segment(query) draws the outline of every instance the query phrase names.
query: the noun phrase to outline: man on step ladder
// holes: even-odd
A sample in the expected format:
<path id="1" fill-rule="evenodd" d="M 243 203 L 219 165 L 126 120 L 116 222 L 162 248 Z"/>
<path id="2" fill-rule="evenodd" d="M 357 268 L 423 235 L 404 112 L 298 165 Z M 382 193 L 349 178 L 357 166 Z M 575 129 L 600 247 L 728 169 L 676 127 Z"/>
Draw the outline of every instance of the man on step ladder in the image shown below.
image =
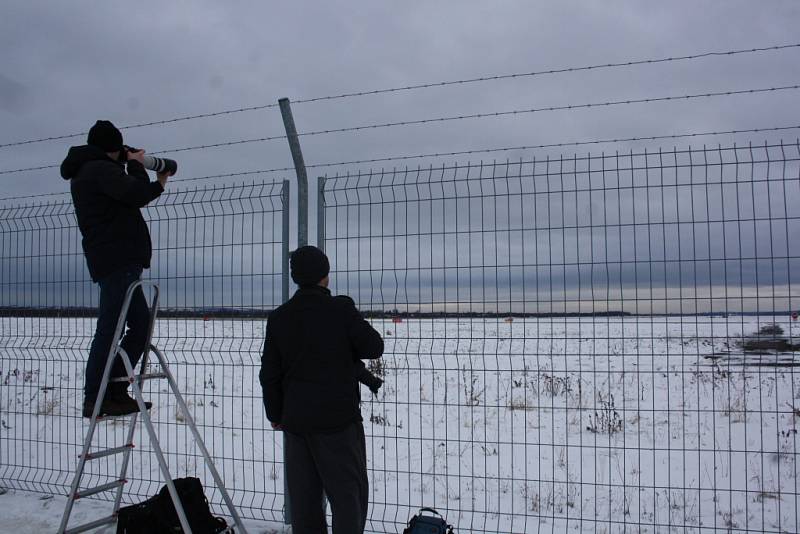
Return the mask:
<path id="1" fill-rule="evenodd" d="M 99 120 L 89 131 L 86 145 L 71 147 L 61 166 L 61 176 L 69 181 L 77 220 L 83 238 L 82 245 L 92 280 L 101 287 L 96 331 L 91 346 L 86 368 L 82 416 L 91 418 L 96 402 L 101 402 L 99 416 L 119 416 L 138 411 L 137 402 L 126 392 L 130 382 L 110 382 L 104 399 L 97 399 L 106 362 L 109 355 L 117 321 L 128 286 L 141 278 L 142 270 L 150 267 L 152 248 L 149 231 L 140 210 L 163 193 L 170 172 L 158 173 L 158 180 L 151 182 L 143 163 L 144 151 L 131 151 L 124 145 L 121 132 L 109 121 Z M 120 343 L 134 367 L 142 355 L 148 335 L 149 309 L 141 288 L 137 288 L 132 298 L 126 320 L 128 329 Z M 121 360 L 117 355 L 111 373 L 111 379 L 128 376 Z M 149 409 L 151 402 L 144 405 Z"/>
<path id="2" fill-rule="evenodd" d="M 90 421 L 59 529 L 57 534 L 76 534 L 115 522 L 119 517 L 123 486 L 128 482 L 127 473 L 137 419 L 140 414 L 162 474 L 182 533 L 205 532 L 196 522 L 201 518 L 186 513 L 159 442 L 158 436 L 148 411 L 152 405 L 142 399 L 142 385 L 145 380 L 157 378 L 166 379 L 182 416 L 231 515 L 239 533 L 248 534 L 205 445 L 161 351 L 150 343 L 158 308 L 158 287 L 154 283 L 140 281 L 142 270 L 150 266 L 152 248 L 149 231 L 140 210 L 163 192 L 170 172 L 158 173 L 158 181 L 151 182 L 144 166 L 144 150 L 135 151 L 123 145 L 121 132 L 109 121 L 98 121 L 89 131 L 87 145 L 71 148 L 61 167 L 62 177 L 69 179 L 77 219 L 83 238 L 82 243 L 91 277 L 101 288 L 97 326 L 87 363 L 82 414 Z M 115 491 L 113 512 L 108 516 L 68 529 L 73 504 L 79 499 L 108 491 Z M 92 444 L 97 423 L 107 417 L 130 415 L 126 441 L 116 447 L 93 449 Z M 80 485 L 87 462 L 112 456 L 122 455 L 116 479 L 98 486 L 85 488 Z M 161 370 L 156 373 L 147 373 L 147 356 L 142 362 L 140 374 L 135 369 L 145 350 L 154 354 Z M 143 283 L 152 287 L 153 305 L 149 306 L 142 290 Z M 129 396 L 127 389 L 132 384 L 136 399 Z M 152 532 L 155 525 L 146 524 L 142 528 Z"/>

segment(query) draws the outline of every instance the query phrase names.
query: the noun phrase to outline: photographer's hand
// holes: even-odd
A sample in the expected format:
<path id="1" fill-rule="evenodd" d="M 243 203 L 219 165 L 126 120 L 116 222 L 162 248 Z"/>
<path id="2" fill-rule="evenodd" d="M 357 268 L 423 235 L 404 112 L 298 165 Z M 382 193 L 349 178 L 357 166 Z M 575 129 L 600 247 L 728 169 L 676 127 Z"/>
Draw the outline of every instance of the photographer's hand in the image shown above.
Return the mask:
<path id="1" fill-rule="evenodd" d="M 145 151 L 143 149 L 138 151 L 127 151 L 127 161 L 133 160 L 137 161 L 143 164 L 144 160 Z"/>
<path id="2" fill-rule="evenodd" d="M 157 173 L 157 179 L 160 184 L 161 184 L 162 188 L 165 188 L 169 176 L 173 175 L 167 171 L 163 172 L 161 172 Z"/>

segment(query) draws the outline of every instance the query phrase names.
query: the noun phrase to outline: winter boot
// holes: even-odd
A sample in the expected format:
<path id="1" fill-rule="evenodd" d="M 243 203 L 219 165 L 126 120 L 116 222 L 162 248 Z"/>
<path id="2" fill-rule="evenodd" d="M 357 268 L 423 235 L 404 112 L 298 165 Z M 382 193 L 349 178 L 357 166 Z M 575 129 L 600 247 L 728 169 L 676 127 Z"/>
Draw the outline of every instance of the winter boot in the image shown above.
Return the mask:
<path id="1" fill-rule="evenodd" d="M 127 415 L 138 411 L 138 407 L 135 402 L 131 405 L 130 403 L 121 402 L 111 398 L 107 395 L 105 399 L 103 400 L 98 413 L 99 417 L 108 416 L 116 416 Z M 88 399 L 84 400 L 82 412 L 83 417 L 87 418 L 91 417 L 97 401 L 93 401 Z"/>
<path id="2" fill-rule="evenodd" d="M 107 397 L 120 404 L 127 407 L 131 407 L 131 411 L 138 411 L 138 405 L 135 399 L 130 396 L 127 390 L 129 384 L 124 382 L 113 382 L 109 386 Z M 147 410 L 148 410 L 152 407 L 152 403 L 146 400 L 144 403 Z"/>
<path id="3" fill-rule="evenodd" d="M 127 394 L 127 383 L 111 383 L 102 402 L 98 416 L 118 416 L 131 414 L 139 411 L 137 402 Z M 85 399 L 83 405 L 82 415 L 87 418 L 91 417 L 95 406 L 96 400 Z M 149 402 L 145 402 L 145 407 L 149 410 L 153 404 Z"/>

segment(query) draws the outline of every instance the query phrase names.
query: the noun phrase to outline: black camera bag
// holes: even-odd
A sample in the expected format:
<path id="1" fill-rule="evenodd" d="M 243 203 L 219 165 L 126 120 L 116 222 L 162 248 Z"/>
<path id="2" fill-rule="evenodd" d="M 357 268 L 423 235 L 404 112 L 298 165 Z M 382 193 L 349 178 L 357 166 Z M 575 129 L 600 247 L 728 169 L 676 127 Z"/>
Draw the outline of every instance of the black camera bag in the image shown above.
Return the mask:
<path id="1" fill-rule="evenodd" d="M 409 520 L 407 528 L 403 530 L 403 534 L 454 534 L 453 527 L 446 522 L 439 512 L 431 508 L 425 507 L 420 509 L 420 513 L 414 516 Z M 429 512 L 435 514 L 439 517 L 427 515 L 423 515 L 422 512 Z"/>
<path id="2" fill-rule="evenodd" d="M 183 532 L 178 517 L 175 507 L 166 485 L 161 488 L 158 494 L 140 503 L 124 507 L 118 511 L 117 534 L 174 534 Z M 212 515 L 200 480 L 194 477 L 189 477 L 172 480 L 180 500 L 186 517 L 193 534 L 216 534 L 227 531 L 228 526 L 225 520 Z"/>

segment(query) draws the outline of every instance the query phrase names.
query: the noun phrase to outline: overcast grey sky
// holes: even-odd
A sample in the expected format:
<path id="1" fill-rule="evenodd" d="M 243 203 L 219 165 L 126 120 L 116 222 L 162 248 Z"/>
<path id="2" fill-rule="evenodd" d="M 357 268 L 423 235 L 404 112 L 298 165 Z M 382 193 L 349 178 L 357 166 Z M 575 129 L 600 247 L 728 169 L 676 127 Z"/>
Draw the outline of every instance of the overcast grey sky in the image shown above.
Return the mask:
<path id="1" fill-rule="evenodd" d="M 797 42 L 800 5 L 794 1 L 727 1 L 479 2 L 201 2 L 4 2 L 0 19 L 0 143 L 84 131 L 99 117 L 121 125 L 271 103 L 284 96 L 297 99 L 426 82 Z M 784 51 L 656 65 L 547 76 L 299 105 L 294 109 L 298 131 L 457 114 L 793 84 L 799 81 L 800 50 Z M 727 97 L 701 101 L 645 104 L 605 109 L 555 112 L 304 138 L 306 163 L 513 145 L 794 124 L 797 90 L 777 94 Z M 125 131 L 129 144 L 155 150 L 282 134 L 280 113 L 273 109 Z M 284 140 L 179 154 L 181 178 L 292 165 Z M 1 169 L 59 163 L 69 145 L 84 142 L 78 138 L 0 149 Z M 67 190 L 55 171 L 50 170 L 2 176 L 3 196 Z M 763 140 L 764 135 L 747 135 L 745 139 Z"/>
<path id="2" fill-rule="evenodd" d="M 281 97 L 299 99 L 412 84 L 796 43 L 800 3 L 793 1 L 673 1 L 431 2 L 419 3 L 334 1 L 330 2 L 56 2 L 4 2 L 0 19 L 0 143 L 86 131 L 98 117 L 123 125 L 273 103 Z M 294 105 L 295 118 L 299 132 L 444 116 L 800 84 L 800 48 L 779 51 L 496 81 Z M 301 138 L 307 164 L 400 155 L 613 138 L 797 125 L 797 91 L 529 114 Z M 124 131 L 126 142 L 151 151 L 284 134 L 278 109 L 272 108 Z M 276 141 L 177 153 L 181 178 L 292 166 L 286 141 Z M 69 145 L 84 143 L 82 137 L 0 149 L 0 170 L 60 163 Z M 426 159 L 423 164 L 497 159 L 688 145 L 688 139 Z M 2 175 L 2 197 L 68 191 L 57 169 Z M 773 140 L 796 140 L 798 129 L 779 133 L 697 138 L 692 145 Z M 316 175 L 395 165 L 377 164 L 309 171 L 312 182 Z M 294 179 L 293 173 L 283 171 L 259 179 Z"/>

